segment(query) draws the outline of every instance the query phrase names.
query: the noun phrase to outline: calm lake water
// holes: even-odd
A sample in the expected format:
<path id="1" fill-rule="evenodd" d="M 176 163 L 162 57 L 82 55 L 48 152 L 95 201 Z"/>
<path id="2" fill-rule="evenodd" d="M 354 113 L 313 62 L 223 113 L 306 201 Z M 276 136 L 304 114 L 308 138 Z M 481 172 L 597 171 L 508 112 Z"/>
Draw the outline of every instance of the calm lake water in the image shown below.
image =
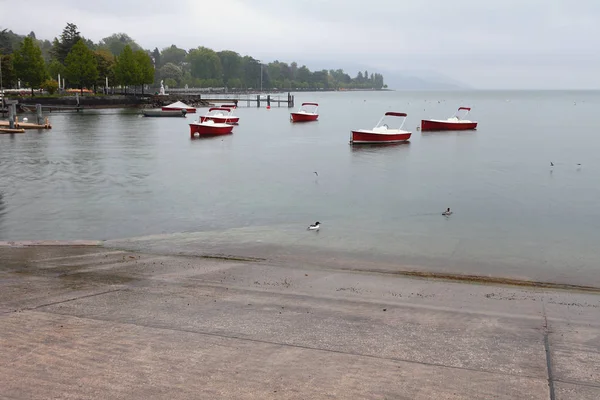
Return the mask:
<path id="1" fill-rule="evenodd" d="M 0 240 L 39 239 L 116 239 L 148 235 L 193 232 L 206 243 L 215 238 L 221 246 L 241 241 L 353 251 L 374 257 L 389 257 L 404 263 L 444 265 L 446 269 L 491 274 L 502 268 L 511 275 L 567 280 L 571 277 L 600 285 L 600 178 L 600 92 L 473 92 L 373 92 L 296 94 L 296 102 L 319 101 L 321 118 L 316 123 L 290 124 L 288 108 L 239 108 L 240 124 L 231 136 L 190 141 L 187 124 L 194 118 L 142 118 L 137 110 L 105 110 L 49 114 L 53 129 L 42 133 L 32 131 L 22 135 L 0 135 Z M 381 147 L 349 146 L 350 128 L 372 128 L 385 111 L 408 112 L 405 128 L 414 131 L 409 144 Z M 454 133 L 422 133 L 416 130 L 422 118 L 447 118 L 461 105 L 474 107 L 470 117 L 480 123 L 477 131 Z M 313 236 L 304 228 L 317 220 L 322 223 L 322 231 Z M 440 214 L 448 206 L 455 212 L 449 219 Z"/>

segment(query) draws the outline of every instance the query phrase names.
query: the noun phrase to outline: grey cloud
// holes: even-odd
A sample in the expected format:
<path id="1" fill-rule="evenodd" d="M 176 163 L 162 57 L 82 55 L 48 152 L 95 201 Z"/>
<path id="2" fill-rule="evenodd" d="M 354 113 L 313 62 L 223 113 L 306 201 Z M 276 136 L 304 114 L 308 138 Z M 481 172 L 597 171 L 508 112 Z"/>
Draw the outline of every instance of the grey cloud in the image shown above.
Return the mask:
<path id="1" fill-rule="evenodd" d="M 298 60 L 312 68 L 363 68 L 378 69 L 391 73 L 405 71 L 431 70 L 479 88 L 600 88 L 600 80 L 595 71 L 600 69 L 600 1 L 596 0 L 450 0 L 295 0 L 222 0 L 216 6 L 214 1 L 180 0 L 171 4 L 155 0 L 130 0 L 93 2 L 58 0 L 51 3 L 41 1 L 11 2 L 11 13 L 0 13 L 0 25 L 25 34 L 33 29 L 39 37 L 51 38 L 59 34 L 66 22 L 75 22 L 84 35 L 96 41 L 114 32 L 126 32 L 146 48 L 165 47 L 174 44 L 187 49 L 201 45 L 220 49 L 230 49 L 268 61 L 275 59 L 286 61 Z M 17 20 L 13 15 L 28 15 Z M 2 2 L 3 10 L 8 3 Z"/>

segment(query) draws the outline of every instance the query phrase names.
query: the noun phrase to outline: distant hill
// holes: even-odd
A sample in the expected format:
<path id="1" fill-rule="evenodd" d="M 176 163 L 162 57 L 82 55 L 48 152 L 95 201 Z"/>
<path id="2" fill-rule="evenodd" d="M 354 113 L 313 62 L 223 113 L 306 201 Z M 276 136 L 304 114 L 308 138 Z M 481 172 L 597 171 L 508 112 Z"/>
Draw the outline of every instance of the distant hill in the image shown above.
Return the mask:
<path id="1" fill-rule="evenodd" d="M 385 81 L 389 88 L 399 90 L 446 90 L 471 89 L 471 87 L 461 82 L 456 81 L 452 79 L 441 76 L 435 76 L 429 73 L 409 72 L 396 72 L 384 71 Z"/>

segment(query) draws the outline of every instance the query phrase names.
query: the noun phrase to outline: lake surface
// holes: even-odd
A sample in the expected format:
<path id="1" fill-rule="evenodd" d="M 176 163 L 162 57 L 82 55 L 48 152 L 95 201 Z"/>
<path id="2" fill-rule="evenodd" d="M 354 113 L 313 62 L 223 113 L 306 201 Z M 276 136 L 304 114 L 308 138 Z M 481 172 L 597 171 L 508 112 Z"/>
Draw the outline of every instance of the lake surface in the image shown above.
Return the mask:
<path id="1" fill-rule="evenodd" d="M 185 232 L 199 241 L 225 247 L 243 242 L 353 252 L 370 258 L 387 257 L 403 264 L 444 266 L 445 270 L 517 276 L 564 281 L 576 276 L 578 280 L 600 284 L 600 155 L 600 92 L 526 92 L 472 91 L 464 92 L 369 92 L 296 94 L 296 102 L 319 101 L 321 117 L 317 123 L 290 124 L 288 108 L 238 108 L 235 113 L 242 119 L 231 136 L 190 141 L 188 123 L 195 118 L 144 118 L 133 110 L 105 110 L 48 114 L 54 129 L 43 132 L 31 131 L 21 135 L 0 135 L 0 240 L 71 239 L 114 239 Z M 350 128 L 372 128 L 385 111 L 408 112 L 405 128 L 414 131 L 409 144 L 381 147 L 349 146 Z M 416 130 L 422 118 L 447 118 L 461 105 L 474 107 L 470 118 L 479 122 L 478 131 L 456 133 L 423 133 Z M 320 233 L 306 232 L 306 226 L 318 220 L 323 224 Z M 455 213 L 448 219 L 440 214 L 449 206 Z"/>

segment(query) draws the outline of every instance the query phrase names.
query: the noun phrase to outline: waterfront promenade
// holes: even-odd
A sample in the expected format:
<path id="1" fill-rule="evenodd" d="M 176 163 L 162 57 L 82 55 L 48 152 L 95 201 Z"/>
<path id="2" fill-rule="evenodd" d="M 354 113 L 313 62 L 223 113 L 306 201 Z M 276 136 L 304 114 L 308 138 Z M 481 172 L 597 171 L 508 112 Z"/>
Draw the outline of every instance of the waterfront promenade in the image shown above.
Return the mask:
<path id="1" fill-rule="evenodd" d="M 130 252 L 82 241 L 76 246 L 59 246 L 55 243 L 12 243 L 0 247 L 0 399 L 150 399 L 222 399 L 600 399 L 600 297 L 597 293 L 502 286 L 403 277 L 383 273 L 342 270 L 329 264 L 287 265 L 283 260 L 226 259 Z"/>

